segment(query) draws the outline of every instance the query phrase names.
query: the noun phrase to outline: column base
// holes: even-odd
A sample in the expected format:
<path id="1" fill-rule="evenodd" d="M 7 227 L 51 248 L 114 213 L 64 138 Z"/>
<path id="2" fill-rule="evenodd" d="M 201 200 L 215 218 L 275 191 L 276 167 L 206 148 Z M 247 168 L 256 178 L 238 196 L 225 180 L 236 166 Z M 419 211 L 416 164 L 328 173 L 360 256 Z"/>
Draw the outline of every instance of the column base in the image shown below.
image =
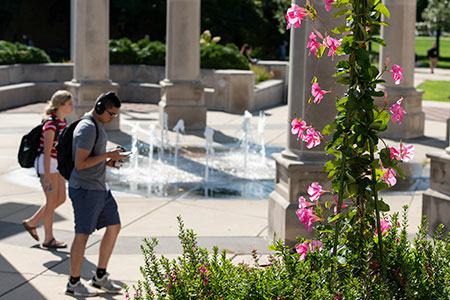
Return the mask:
<path id="1" fill-rule="evenodd" d="M 450 195 L 436 191 L 432 189 L 428 189 L 423 195 L 422 215 L 426 215 L 430 230 L 429 233 L 433 235 L 440 224 L 443 224 L 445 226 L 444 233 L 446 233 L 450 228 L 450 218 L 448 217 L 450 214 Z"/>
<path id="2" fill-rule="evenodd" d="M 430 166 L 430 188 L 436 191 L 442 192 L 450 195 L 450 146 L 446 150 L 432 153 L 428 153 L 426 156 L 431 159 Z"/>
<path id="3" fill-rule="evenodd" d="M 70 81 L 66 81 L 65 84 L 65 88 L 72 93 L 74 102 L 74 110 L 72 114 L 67 117 L 68 122 L 72 122 L 78 119 L 93 108 L 96 100 L 99 95 L 104 92 L 111 91 L 118 92 L 118 84 L 110 81 L 90 81 L 86 82 Z M 120 115 L 110 123 L 105 125 L 105 129 L 109 131 L 114 130 L 120 130 Z"/>
<path id="4" fill-rule="evenodd" d="M 406 112 L 401 124 L 394 123 L 390 120 L 386 131 L 379 133 L 383 137 L 408 139 L 420 137 L 424 136 L 425 113 L 422 110 L 422 97 L 423 91 L 418 91 L 414 88 L 383 87 L 383 85 L 381 89 L 386 91 L 388 95 L 388 107 L 389 107 L 396 103 L 398 99 L 403 98 L 402 106 Z M 384 99 L 378 98 L 380 99 L 376 99 L 376 103 L 381 109 L 384 105 Z"/>
<path id="5" fill-rule="evenodd" d="M 295 245 L 297 236 L 305 238 L 313 238 L 315 233 L 307 231 L 304 225 L 299 221 L 298 217 L 295 213 L 298 208 L 298 198 L 302 196 L 309 200 L 309 196 L 307 190 L 311 183 L 318 182 L 325 189 L 331 189 L 331 181 L 327 178 L 328 174 L 324 172 L 323 167 L 325 161 L 319 162 L 310 162 L 294 160 L 283 157 L 281 153 L 276 153 L 272 155 L 276 163 L 275 190 L 269 195 L 268 220 L 268 238 L 276 240 L 281 239 L 290 247 Z M 323 194 L 320 200 L 321 202 L 332 201 L 331 195 Z"/>
<path id="6" fill-rule="evenodd" d="M 159 122 L 162 127 L 163 125 L 163 114 L 167 112 L 168 118 L 168 127 L 173 128 L 180 119 L 184 119 L 185 129 L 187 131 L 194 131 L 203 130 L 206 126 L 206 117 L 207 109 L 204 102 L 204 86 L 201 82 L 187 81 L 173 82 L 166 80 L 160 82 L 162 93 L 161 101 L 159 103 Z"/>
<path id="7" fill-rule="evenodd" d="M 428 154 L 427 157 L 431 159 L 430 172 L 430 187 L 423 195 L 423 203 L 422 214 L 427 215 L 431 230 L 430 233 L 434 233 L 438 226 L 443 223 L 446 228 L 445 231 L 450 229 L 450 206 L 450 147 L 444 151 Z"/>

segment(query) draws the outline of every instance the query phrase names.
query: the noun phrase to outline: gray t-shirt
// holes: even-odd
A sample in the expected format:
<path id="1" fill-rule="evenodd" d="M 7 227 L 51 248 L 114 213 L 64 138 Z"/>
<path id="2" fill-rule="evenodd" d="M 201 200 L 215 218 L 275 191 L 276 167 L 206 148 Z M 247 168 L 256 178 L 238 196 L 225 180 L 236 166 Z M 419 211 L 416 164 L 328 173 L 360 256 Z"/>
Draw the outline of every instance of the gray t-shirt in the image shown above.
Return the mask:
<path id="1" fill-rule="evenodd" d="M 69 187 L 78 189 L 79 188 L 90 190 L 107 190 L 108 188 L 105 182 L 106 165 L 106 161 L 102 161 L 102 162 L 89 168 L 78 170 L 74 168 L 71 174 L 69 182 Z M 87 118 L 80 121 L 76 127 L 73 134 L 72 154 L 74 161 L 77 148 L 80 148 L 91 152 L 93 148 L 97 133 L 95 125 L 91 119 Z M 98 127 L 98 137 L 94 149 L 93 156 L 97 156 L 106 152 L 107 137 L 103 124 L 99 122 L 93 117 Z"/>

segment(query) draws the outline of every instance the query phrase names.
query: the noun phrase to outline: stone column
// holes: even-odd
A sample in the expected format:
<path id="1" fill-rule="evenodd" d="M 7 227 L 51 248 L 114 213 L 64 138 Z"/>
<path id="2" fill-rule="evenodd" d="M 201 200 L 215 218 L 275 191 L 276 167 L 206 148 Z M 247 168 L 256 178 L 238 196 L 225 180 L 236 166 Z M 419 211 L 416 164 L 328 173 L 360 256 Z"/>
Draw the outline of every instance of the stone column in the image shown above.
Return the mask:
<path id="1" fill-rule="evenodd" d="M 74 55 L 75 49 L 74 51 L 75 45 L 74 41 L 75 37 L 75 4 L 76 0 L 71 0 L 70 3 L 70 59 L 73 64 L 74 60 Z"/>
<path id="2" fill-rule="evenodd" d="M 383 15 L 383 20 L 389 22 L 391 26 L 382 26 L 381 31 L 381 36 L 387 42 L 387 47 L 380 47 L 380 70 L 384 67 L 387 57 L 391 57 L 388 68 L 390 70 L 393 65 L 398 65 L 404 69 L 403 75 L 403 79 L 400 85 L 395 85 L 392 76 L 392 72 L 386 72 L 382 78 L 387 82 L 381 86 L 388 93 L 388 105 L 390 106 L 396 102 L 400 97 L 404 98 L 402 105 L 406 111 L 406 114 L 401 125 L 391 123 L 387 130 L 382 135 L 386 137 L 401 138 L 408 138 L 420 137 L 424 135 L 424 114 L 422 110 L 422 91 L 417 91 L 414 86 L 415 44 L 415 25 L 416 1 L 406 0 L 383 0 L 383 2 L 390 12 L 390 19 L 386 19 Z M 379 99 L 378 105 L 383 106 L 383 99 Z"/>
<path id="3" fill-rule="evenodd" d="M 166 58 L 166 70 L 165 79 L 160 82 L 162 89 L 161 101 L 159 103 L 160 119 L 160 125 L 162 125 L 163 113 L 167 113 L 168 117 L 168 125 L 170 129 L 176 124 L 179 119 L 184 119 L 186 130 L 204 130 L 206 123 L 206 108 L 204 98 L 204 86 L 200 78 L 200 47 L 199 43 L 200 33 L 200 0 L 167 0 Z"/>
<path id="4" fill-rule="evenodd" d="M 276 239 L 281 238 L 291 247 L 295 244 L 297 236 L 312 238 L 314 233 L 307 232 L 304 226 L 300 222 L 295 212 L 298 208 L 298 199 L 300 195 L 308 199 L 307 190 L 311 183 L 317 181 L 326 189 L 331 189 L 331 184 L 327 178 L 327 174 L 323 170 L 323 165 L 328 159 L 324 150 L 324 143 L 312 149 L 307 149 L 305 143 L 297 140 L 296 136 L 292 135 L 290 131 L 290 122 L 295 116 L 304 119 L 308 125 L 312 124 L 317 130 L 322 131 L 325 125 L 331 123 L 336 116 L 335 97 L 331 94 L 326 94 L 320 104 L 308 103 L 311 93 L 311 81 L 315 75 L 318 79 L 319 86 L 323 90 L 333 89 L 337 95 L 342 95 L 344 90 L 342 86 L 335 83 L 335 79 L 331 76 L 335 71 L 335 65 L 338 59 L 336 56 L 333 62 L 330 57 L 326 57 L 328 49 L 322 58 L 318 59 L 312 54 L 308 56 L 309 51 L 306 47 L 310 34 L 313 30 L 312 22 L 304 23 L 297 29 L 291 28 L 290 43 L 290 59 L 288 97 L 288 114 L 285 118 L 290 121 L 286 129 L 288 133 L 287 148 L 281 153 L 277 153 L 272 155 L 276 162 L 275 190 L 270 194 L 269 203 L 269 216 L 268 233 L 270 239 L 276 234 Z M 315 8 L 329 27 L 340 25 L 341 19 L 332 19 L 333 11 L 325 12 L 325 0 L 314 1 Z M 304 7 L 306 1 L 296 0 L 297 5 Z M 331 200 L 331 196 L 323 195 L 321 200 Z M 318 30 L 324 32 L 323 28 Z"/>
<path id="5" fill-rule="evenodd" d="M 74 0 L 73 6 L 74 10 L 73 14 L 74 18 L 73 22 L 74 26 L 72 43 L 74 52 L 74 68 L 73 79 L 69 82 L 65 83 L 67 89 L 72 92 L 74 99 L 74 112 L 69 118 L 70 121 L 77 119 L 87 111 L 91 110 L 97 97 L 102 93 L 111 90 L 118 91 L 118 84 L 113 84 L 109 78 L 109 0 Z M 119 129 L 119 118 L 108 124 L 108 129 Z"/>

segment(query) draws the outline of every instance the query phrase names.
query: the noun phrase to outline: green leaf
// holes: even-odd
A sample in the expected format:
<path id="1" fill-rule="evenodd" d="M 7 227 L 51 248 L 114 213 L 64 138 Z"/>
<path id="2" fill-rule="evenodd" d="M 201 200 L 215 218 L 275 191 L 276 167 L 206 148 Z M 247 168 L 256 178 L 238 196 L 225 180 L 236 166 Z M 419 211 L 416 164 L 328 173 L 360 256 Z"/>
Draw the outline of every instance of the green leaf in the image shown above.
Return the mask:
<path id="1" fill-rule="evenodd" d="M 350 73 L 347 71 L 342 71 L 340 72 L 335 73 L 331 76 L 336 77 L 338 77 L 342 75 Z"/>
<path id="2" fill-rule="evenodd" d="M 331 31 L 337 34 L 340 34 L 344 32 L 351 31 L 351 28 L 347 26 L 344 25 L 338 26 L 334 29 Z"/>
<path id="3" fill-rule="evenodd" d="M 342 213 L 339 213 L 339 214 L 332 216 L 331 215 L 328 219 L 328 222 L 331 223 L 343 217 Z"/>
<path id="4" fill-rule="evenodd" d="M 383 39 L 375 37 L 373 37 L 369 39 L 369 41 L 373 41 L 383 46 L 387 46 L 386 42 Z"/>
<path id="5" fill-rule="evenodd" d="M 334 15 L 333 17 L 336 18 L 338 18 L 344 15 L 353 12 L 349 9 L 342 9 L 344 10 L 337 11 Z"/>
<path id="6" fill-rule="evenodd" d="M 328 135 L 334 133 L 336 131 L 337 125 L 334 121 L 333 123 L 326 125 L 322 131 L 322 134 Z"/>
<path id="7" fill-rule="evenodd" d="M 341 60 L 336 64 L 336 68 L 338 68 L 349 69 L 351 66 L 349 62 L 345 60 Z"/>
<path id="8" fill-rule="evenodd" d="M 389 188 L 391 186 L 385 182 L 377 182 L 376 187 L 377 191 L 381 191 Z"/>
<path id="9" fill-rule="evenodd" d="M 378 207 L 380 211 L 387 212 L 390 210 L 390 206 L 385 202 L 382 200 L 378 200 Z"/>
<path id="10" fill-rule="evenodd" d="M 269 251 L 274 251 L 278 248 L 274 245 L 270 245 L 268 248 Z"/>
<path id="11" fill-rule="evenodd" d="M 397 174 L 398 175 L 403 179 L 405 179 L 405 175 L 401 167 L 399 166 L 393 166 L 393 167 Z"/>
<path id="12" fill-rule="evenodd" d="M 389 19 L 390 17 L 390 13 L 386 6 L 384 5 L 380 2 L 379 1 L 378 5 L 376 5 L 374 9 L 379 12 L 385 16 Z"/>

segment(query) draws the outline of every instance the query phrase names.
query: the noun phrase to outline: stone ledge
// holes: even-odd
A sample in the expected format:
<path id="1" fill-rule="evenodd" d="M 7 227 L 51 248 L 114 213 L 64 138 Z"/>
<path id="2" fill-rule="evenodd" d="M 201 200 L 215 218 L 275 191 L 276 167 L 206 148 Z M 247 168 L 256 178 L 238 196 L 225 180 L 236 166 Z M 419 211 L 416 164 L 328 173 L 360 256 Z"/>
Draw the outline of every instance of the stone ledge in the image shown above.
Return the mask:
<path id="1" fill-rule="evenodd" d="M 443 193 L 436 191 L 432 189 L 428 189 L 423 195 L 423 199 L 422 214 L 427 216 L 427 220 L 430 225 L 430 232 L 431 236 L 440 224 L 444 224 L 446 232 L 450 229 L 450 217 L 449 219 L 450 211 L 450 194 Z"/>

